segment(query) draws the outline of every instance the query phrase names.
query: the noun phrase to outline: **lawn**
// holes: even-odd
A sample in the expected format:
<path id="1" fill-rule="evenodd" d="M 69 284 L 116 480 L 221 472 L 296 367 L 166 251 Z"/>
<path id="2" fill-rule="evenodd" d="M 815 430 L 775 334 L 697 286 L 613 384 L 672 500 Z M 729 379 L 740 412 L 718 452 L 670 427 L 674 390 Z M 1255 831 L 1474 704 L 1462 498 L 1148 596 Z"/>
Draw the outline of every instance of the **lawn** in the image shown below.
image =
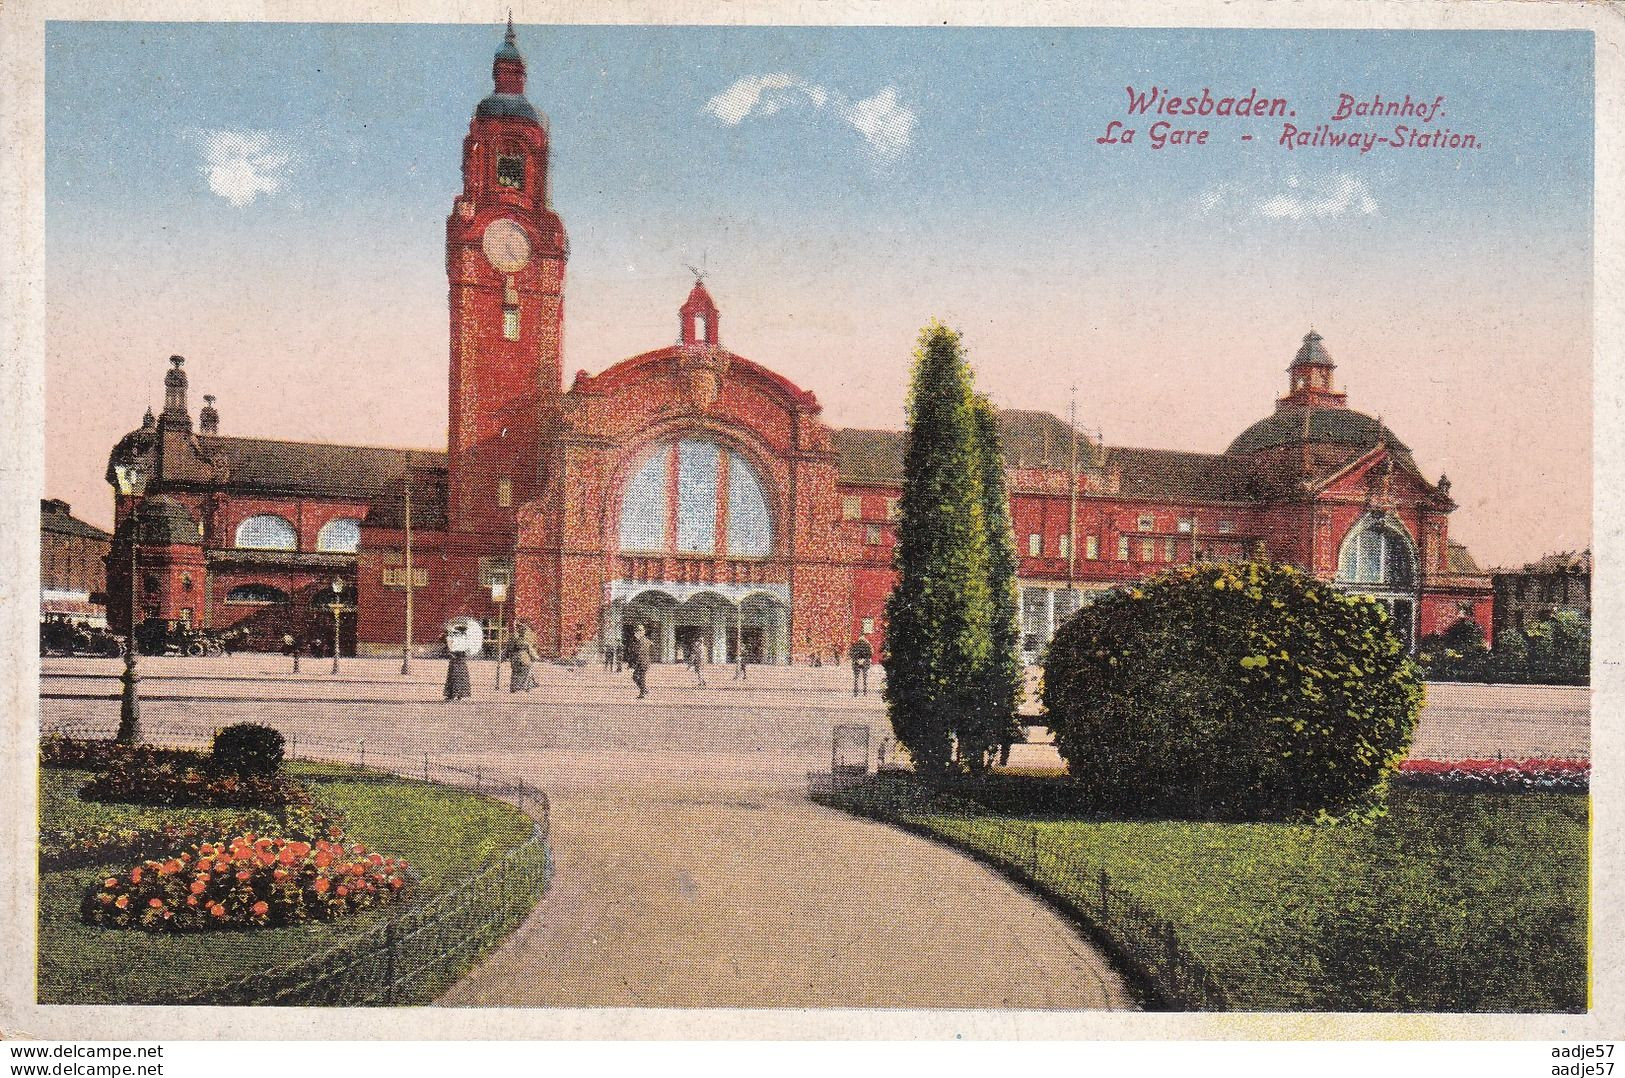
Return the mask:
<path id="1" fill-rule="evenodd" d="M 38 997 L 40 1003 L 165 1003 L 252 973 L 295 962 L 378 929 L 383 921 L 402 912 L 399 906 L 378 908 L 346 920 L 269 929 L 169 935 L 88 926 L 79 919 L 79 905 L 86 888 L 112 870 L 130 867 L 122 862 L 40 873 Z M 290 764 L 289 773 L 307 784 L 321 803 L 344 814 L 348 839 L 410 862 L 418 877 L 408 906 L 415 908 L 455 887 L 531 837 L 532 820 L 512 806 L 469 792 L 338 765 Z M 40 769 L 41 830 L 92 825 L 149 826 L 171 820 L 238 817 L 244 813 L 228 809 L 167 809 L 86 803 L 77 799 L 76 790 L 93 776 L 84 770 Z M 439 985 L 425 982 L 421 991 L 432 994 Z"/>
<path id="2" fill-rule="evenodd" d="M 956 845 L 1030 869 L 1036 849 L 1039 883 L 1087 922 L 1102 868 L 1114 887 L 1173 928 L 1181 945 L 1217 978 L 1232 1009 L 1573 1012 L 1586 1009 L 1589 870 L 1589 799 L 1577 794 L 1449 793 L 1398 788 L 1390 795 L 1389 816 L 1372 825 L 1330 826 L 1070 819 L 1054 814 L 1013 813 L 1009 790 L 989 790 L 1000 812 L 981 811 L 961 799 L 975 795 L 974 785 L 959 786 L 956 798 L 926 797 L 900 780 L 879 780 L 859 792 L 831 796 L 832 802 L 905 822 Z"/>

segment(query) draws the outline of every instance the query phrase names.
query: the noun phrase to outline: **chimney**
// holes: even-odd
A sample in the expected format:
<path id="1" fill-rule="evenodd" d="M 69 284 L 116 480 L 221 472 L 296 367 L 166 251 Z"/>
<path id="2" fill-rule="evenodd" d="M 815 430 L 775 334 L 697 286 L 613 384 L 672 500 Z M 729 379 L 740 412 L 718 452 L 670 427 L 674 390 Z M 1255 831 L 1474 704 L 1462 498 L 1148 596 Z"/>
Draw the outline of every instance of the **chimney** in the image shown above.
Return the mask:
<path id="1" fill-rule="evenodd" d="M 219 415 L 214 406 L 216 398 L 212 395 L 204 395 L 205 405 L 200 414 L 201 433 L 207 435 L 217 435 L 219 431 Z"/>

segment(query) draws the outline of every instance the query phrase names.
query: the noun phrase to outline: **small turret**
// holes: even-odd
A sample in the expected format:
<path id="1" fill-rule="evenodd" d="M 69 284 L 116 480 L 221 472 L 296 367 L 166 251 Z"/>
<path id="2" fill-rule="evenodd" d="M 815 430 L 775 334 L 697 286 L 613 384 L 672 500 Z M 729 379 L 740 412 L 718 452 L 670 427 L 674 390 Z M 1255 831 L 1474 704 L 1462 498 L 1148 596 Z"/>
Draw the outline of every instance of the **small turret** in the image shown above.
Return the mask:
<path id="1" fill-rule="evenodd" d="M 1346 407 L 1346 394 L 1334 391 L 1332 377 L 1336 365 L 1323 345 L 1323 338 L 1313 328 L 1303 337 L 1301 345 L 1288 369 L 1289 377 L 1289 393 L 1278 401 L 1282 405 L 1306 405 L 1313 408 Z"/>
<path id="2" fill-rule="evenodd" d="M 697 279 L 693 288 L 680 310 L 680 325 L 679 344 L 684 345 L 704 344 L 719 345 L 719 310 L 701 281 Z"/>
<path id="3" fill-rule="evenodd" d="M 178 429 L 190 432 L 192 424 L 187 405 L 187 377 L 183 369 L 185 361 L 181 355 L 173 355 L 169 358 L 173 368 L 164 375 L 165 403 L 160 425 L 165 430 Z"/>
<path id="4" fill-rule="evenodd" d="M 215 396 L 204 394 L 205 407 L 200 411 L 200 426 L 202 434 L 211 435 L 217 435 L 219 431 L 219 414 L 214 406 Z"/>

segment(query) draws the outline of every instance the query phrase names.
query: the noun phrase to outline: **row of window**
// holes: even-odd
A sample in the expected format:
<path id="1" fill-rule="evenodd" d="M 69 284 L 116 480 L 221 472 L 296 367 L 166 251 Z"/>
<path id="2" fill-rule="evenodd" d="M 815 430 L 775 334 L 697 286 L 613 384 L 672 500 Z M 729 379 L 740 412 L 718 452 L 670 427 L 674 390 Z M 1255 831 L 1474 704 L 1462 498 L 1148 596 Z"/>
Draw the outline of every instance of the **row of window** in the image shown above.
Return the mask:
<path id="1" fill-rule="evenodd" d="M 849 521 L 861 520 L 863 516 L 863 498 L 859 496 L 845 496 L 842 500 L 842 519 Z M 885 514 L 887 520 L 898 520 L 900 513 L 900 497 L 888 497 L 885 501 Z"/>
<path id="2" fill-rule="evenodd" d="M 289 521 L 277 515 L 266 514 L 247 518 L 235 529 L 234 546 L 240 549 L 294 551 L 298 549 L 297 531 Z M 316 549 L 320 552 L 335 553 L 357 553 L 360 541 L 360 520 L 342 517 L 328 522 L 318 532 Z"/>

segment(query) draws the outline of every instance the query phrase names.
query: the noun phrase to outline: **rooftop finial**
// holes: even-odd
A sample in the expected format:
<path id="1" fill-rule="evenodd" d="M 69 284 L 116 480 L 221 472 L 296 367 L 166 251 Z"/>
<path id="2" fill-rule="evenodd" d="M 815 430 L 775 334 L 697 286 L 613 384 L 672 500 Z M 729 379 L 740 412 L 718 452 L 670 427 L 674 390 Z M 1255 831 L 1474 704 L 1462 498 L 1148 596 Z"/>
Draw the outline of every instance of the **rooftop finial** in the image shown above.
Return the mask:
<path id="1" fill-rule="evenodd" d="M 507 17 L 507 26 L 505 36 L 505 42 L 510 45 L 514 45 L 516 40 L 511 7 L 509 7 Z"/>

